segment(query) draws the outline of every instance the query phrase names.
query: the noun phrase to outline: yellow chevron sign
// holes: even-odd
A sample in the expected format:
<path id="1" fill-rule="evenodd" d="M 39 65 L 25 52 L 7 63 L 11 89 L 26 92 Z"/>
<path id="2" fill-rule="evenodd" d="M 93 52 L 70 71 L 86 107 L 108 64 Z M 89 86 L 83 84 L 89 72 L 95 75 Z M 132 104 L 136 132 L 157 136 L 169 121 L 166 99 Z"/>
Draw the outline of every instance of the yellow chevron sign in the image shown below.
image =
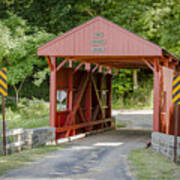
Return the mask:
<path id="1" fill-rule="evenodd" d="M 8 87 L 7 84 L 7 68 L 0 68 L 0 95 L 7 96 L 8 95 L 7 92 Z"/>
<path id="2" fill-rule="evenodd" d="M 174 100 L 172 100 L 174 104 L 180 104 L 180 75 L 174 75 L 173 80 L 173 84 L 172 99 Z"/>

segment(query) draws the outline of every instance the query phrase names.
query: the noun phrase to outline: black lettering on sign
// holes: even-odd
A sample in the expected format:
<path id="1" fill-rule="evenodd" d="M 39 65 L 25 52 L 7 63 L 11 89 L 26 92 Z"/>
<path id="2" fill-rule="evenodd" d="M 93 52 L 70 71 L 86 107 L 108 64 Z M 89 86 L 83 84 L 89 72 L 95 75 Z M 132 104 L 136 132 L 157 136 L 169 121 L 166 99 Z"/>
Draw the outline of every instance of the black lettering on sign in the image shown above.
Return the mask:
<path id="1" fill-rule="evenodd" d="M 94 33 L 94 36 L 95 38 L 104 37 L 104 33 L 100 32 L 96 32 L 98 33 Z"/>
<path id="2" fill-rule="evenodd" d="M 104 52 L 105 48 L 103 47 L 93 47 L 91 48 L 92 52 Z"/>
<path id="3" fill-rule="evenodd" d="M 105 40 L 92 40 L 91 43 L 96 45 L 101 44 L 105 44 Z"/>

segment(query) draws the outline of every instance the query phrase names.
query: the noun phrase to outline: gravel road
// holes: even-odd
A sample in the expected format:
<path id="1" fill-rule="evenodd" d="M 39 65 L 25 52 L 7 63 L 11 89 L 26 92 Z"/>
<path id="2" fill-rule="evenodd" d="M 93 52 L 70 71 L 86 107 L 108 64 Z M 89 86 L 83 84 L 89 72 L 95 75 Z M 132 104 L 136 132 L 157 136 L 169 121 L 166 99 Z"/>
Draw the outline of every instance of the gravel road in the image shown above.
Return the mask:
<path id="1" fill-rule="evenodd" d="M 27 166 L 14 170 L 2 177 L 0 179 L 5 180 L 32 180 L 36 179 L 41 180 L 130 180 L 134 179 L 132 174 L 129 172 L 128 167 L 127 155 L 132 149 L 144 147 L 146 142 L 149 137 L 146 133 L 146 136 L 143 132 L 139 131 L 114 130 L 94 135 L 89 136 L 85 138 L 78 140 L 66 145 L 58 150 L 54 152 L 49 153 L 42 159 L 36 161 Z"/>
<path id="2" fill-rule="evenodd" d="M 126 127 L 132 129 L 141 129 L 152 130 L 153 124 L 153 110 L 113 110 L 112 113 L 112 115 L 116 117 L 116 123 L 126 124 Z"/>

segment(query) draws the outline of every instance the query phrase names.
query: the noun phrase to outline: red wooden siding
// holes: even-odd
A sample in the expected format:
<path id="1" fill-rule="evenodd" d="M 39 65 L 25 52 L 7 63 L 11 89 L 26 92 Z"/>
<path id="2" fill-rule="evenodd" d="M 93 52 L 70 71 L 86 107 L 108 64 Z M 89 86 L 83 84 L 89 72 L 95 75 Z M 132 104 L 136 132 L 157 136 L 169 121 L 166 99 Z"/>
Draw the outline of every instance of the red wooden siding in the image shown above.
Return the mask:
<path id="1" fill-rule="evenodd" d="M 168 74 L 162 74 L 162 67 L 165 67 L 175 71 L 179 63 L 178 59 L 157 45 L 146 40 L 101 17 L 95 17 L 95 18 L 75 28 L 38 48 L 38 56 L 47 56 L 48 64 L 51 70 L 50 81 L 50 125 L 56 127 L 56 138 L 66 137 L 74 135 L 79 133 L 111 127 L 113 123 L 111 116 L 111 99 L 112 91 L 111 87 L 112 79 L 112 70 L 115 69 L 117 73 L 122 68 L 130 69 L 145 68 L 150 68 L 154 75 L 154 112 L 153 131 L 162 132 L 173 135 L 174 131 L 173 107 L 171 105 L 171 93 L 169 89 L 171 84 L 167 79 Z M 58 89 L 67 91 L 67 110 L 57 112 L 56 107 L 56 94 Z M 62 57 L 65 59 L 57 68 L 56 66 L 57 57 Z M 72 61 L 80 61 L 81 63 L 73 69 L 72 65 Z M 105 100 L 103 98 L 102 90 L 106 90 L 107 96 Z M 69 68 L 64 68 L 63 65 L 69 62 Z M 107 69 L 106 73 L 102 72 L 102 67 Z M 84 71 L 78 69 L 83 67 L 85 67 Z M 104 108 L 102 100 L 105 101 L 105 106 Z M 166 88 L 162 87 L 166 84 Z M 99 70 L 99 73 L 95 72 Z"/>
<path id="2" fill-rule="evenodd" d="M 109 56 L 162 56 L 162 48 L 136 35 L 105 19 L 100 17 L 97 17 L 81 25 L 74 29 L 55 39 L 38 48 L 38 55 L 51 56 Z M 91 48 L 96 47 L 104 48 L 104 52 L 93 52 Z M 104 41 L 104 44 L 93 44 L 92 41 Z M 96 33 L 101 33 L 102 37 L 95 37 Z"/>
<path id="3" fill-rule="evenodd" d="M 112 75 L 108 74 L 98 73 L 90 74 L 89 72 L 80 70 L 74 73 L 72 68 L 63 68 L 57 72 L 57 78 L 56 82 L 57 86 L 57 90 L 62 90 L 67 91 L 69 99 L 68 100 L 68 104 L 71 103 L 72 107 L 67 105 L 67 110 L 61 111 L 56 111 L 56 118 L 51 117 L 53 122 L 55 128 L 56 126 L 56 139 L 69 136 L 93 130 L 103 129 L 112 126 L 111 111 L 111 81 Z M 102 92 L 104 89 L 107 93 L 106 103 L 103 108 L 104 114 L 104 118 L 103 116 L 101 107 L 96 93 L 98 93 L 100 98 L 102 96 Z M 97 89 L 94 86 L 92 79 L 95 81 Z M 82 92 L 83 97 L 79 97 Z M 69 95 L 72 91 L 72 94 L 69 98 Z M 87 83 L 85 82 L 88 77 Z M 102 99 L 99 100 L 102 101 Z"/>

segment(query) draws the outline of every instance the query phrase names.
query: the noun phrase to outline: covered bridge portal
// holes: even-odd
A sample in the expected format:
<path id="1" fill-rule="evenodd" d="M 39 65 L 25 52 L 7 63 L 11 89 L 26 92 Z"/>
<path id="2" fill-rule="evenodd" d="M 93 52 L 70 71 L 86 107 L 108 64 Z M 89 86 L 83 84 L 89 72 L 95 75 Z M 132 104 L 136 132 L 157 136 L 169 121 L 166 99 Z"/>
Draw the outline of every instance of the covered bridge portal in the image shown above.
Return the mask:
<path id="1" fill-rule="evenodd" d="M 112 77 L 118 73 L 119 69 L 125 68 L 126 69 L 149 68 L 153 71 L 154 77 L 154 110 L 153 131 L 162 132 L 173 135 L 174 129 L 173 108 L 171 91 L 171 81 L 172 77 L 175 72 L 175 68 L 178 63 L 178 59 L 157 45 L 145 40 L 138 36 L 105 19 L 101 17 L 95 17 L 95 18 L 77 27 L 47 43 L 38 48 L 38 55 L 47 57 L 48 63 L 51 70 L 50 79 L 50 125 L 56 128 L 56 138 L 68 137 L 79 133 L 112 127 L 113 125 L 113 120 L 111 116 L 111 97 L 112 93 L 111 88 Z M 71 64 L 75 61 L 81 62 L 77 65 Z M 84 67 L 84 69 L 80 71 L 80 67 Z M 59 61 L 62 57 L 64 61 Z M 113 69 L 117 72 L 113 74 Z M 64 66 L 67 62 L 68 66 Z"/>

